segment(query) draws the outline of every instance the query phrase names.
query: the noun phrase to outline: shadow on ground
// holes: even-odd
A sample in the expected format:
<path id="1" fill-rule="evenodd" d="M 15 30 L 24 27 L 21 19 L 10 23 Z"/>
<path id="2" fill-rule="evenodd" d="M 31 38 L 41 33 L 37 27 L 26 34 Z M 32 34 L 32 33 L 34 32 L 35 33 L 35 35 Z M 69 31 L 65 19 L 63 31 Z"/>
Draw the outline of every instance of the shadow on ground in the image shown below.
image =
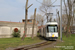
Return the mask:
<path id="1" fill-rule="evenodd" d="M 37 37 L 41 40 L 45 40 L 47 39 L 39 35 Z"/>
<path id="2" fill-rule="evenodd" d="M 46 39 L 46 38 L 39 35 L 40 36 L 36 36 L 41 40 L 52 41 L 58 41 L 56 40 L 52 40 Z"/>

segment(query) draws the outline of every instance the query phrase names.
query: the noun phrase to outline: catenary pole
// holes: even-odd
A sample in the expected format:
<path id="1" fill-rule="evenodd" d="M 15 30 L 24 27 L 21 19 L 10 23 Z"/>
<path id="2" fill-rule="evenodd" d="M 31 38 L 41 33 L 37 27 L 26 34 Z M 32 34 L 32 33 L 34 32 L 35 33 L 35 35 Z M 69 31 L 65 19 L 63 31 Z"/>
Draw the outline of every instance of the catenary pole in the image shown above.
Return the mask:
<path id="1" fill-rule="evenodd" d="M 60 6 L 61 4 L 60 9 L 60 39 L 62 42 L 62 0 L 60 0 Z"/>

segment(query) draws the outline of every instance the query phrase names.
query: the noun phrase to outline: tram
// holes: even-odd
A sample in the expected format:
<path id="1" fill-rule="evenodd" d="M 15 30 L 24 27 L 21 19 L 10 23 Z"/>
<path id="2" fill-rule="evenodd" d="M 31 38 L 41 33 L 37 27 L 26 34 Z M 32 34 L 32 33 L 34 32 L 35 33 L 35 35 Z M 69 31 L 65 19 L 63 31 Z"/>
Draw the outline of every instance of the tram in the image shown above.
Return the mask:
<path id="1" fill-rule="evenodd" d="M 58 37 L 58 23 L 56 22 L 47 22 L 45 26 L 40 29 L 40 35 L 44 37 L 49 40 L 56 40 Z"/>

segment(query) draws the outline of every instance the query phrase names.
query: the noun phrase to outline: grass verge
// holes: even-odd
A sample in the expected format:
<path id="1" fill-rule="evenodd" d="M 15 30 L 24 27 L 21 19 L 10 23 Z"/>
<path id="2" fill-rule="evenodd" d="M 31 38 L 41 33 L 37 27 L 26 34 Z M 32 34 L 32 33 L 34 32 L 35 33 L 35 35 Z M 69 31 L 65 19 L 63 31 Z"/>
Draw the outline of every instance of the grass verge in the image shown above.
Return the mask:
<path id="1" fill-rule="evenodd" d="M 0 38 L 0 50 L 5 50 L 7 48 L 11 47 L 15 47 L 19 46 L 28 45 L 36 43 L 43 41 L 44 40 L 42 40 L 37 37 L 36 37 L 33 39 L 29 38 L 31 37 L 26 37 L 24 41 L 21 41 L 21 38 Z"/>
<path id="2" fill-rule="evenodd" d="M 69 37 L 65 38 L 67 37 L 63 35 L 62 38 L 63 42 L 57 42 L 57 43 L 54 48 L 46 48 L 43 50 L 75 50 L 75 34 L 71 34 L 71 37 Z"/>

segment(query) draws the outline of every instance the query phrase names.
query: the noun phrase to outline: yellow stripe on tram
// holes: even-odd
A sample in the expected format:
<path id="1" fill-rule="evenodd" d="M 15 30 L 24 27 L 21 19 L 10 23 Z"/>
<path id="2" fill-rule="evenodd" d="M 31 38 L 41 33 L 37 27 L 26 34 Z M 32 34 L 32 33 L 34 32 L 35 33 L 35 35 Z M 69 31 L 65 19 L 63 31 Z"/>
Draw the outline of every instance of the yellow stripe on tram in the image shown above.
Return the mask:
<path id="1" fill-rule="evenodd" d="M 54 37 L 54 34 L 51 36 Z"/>

